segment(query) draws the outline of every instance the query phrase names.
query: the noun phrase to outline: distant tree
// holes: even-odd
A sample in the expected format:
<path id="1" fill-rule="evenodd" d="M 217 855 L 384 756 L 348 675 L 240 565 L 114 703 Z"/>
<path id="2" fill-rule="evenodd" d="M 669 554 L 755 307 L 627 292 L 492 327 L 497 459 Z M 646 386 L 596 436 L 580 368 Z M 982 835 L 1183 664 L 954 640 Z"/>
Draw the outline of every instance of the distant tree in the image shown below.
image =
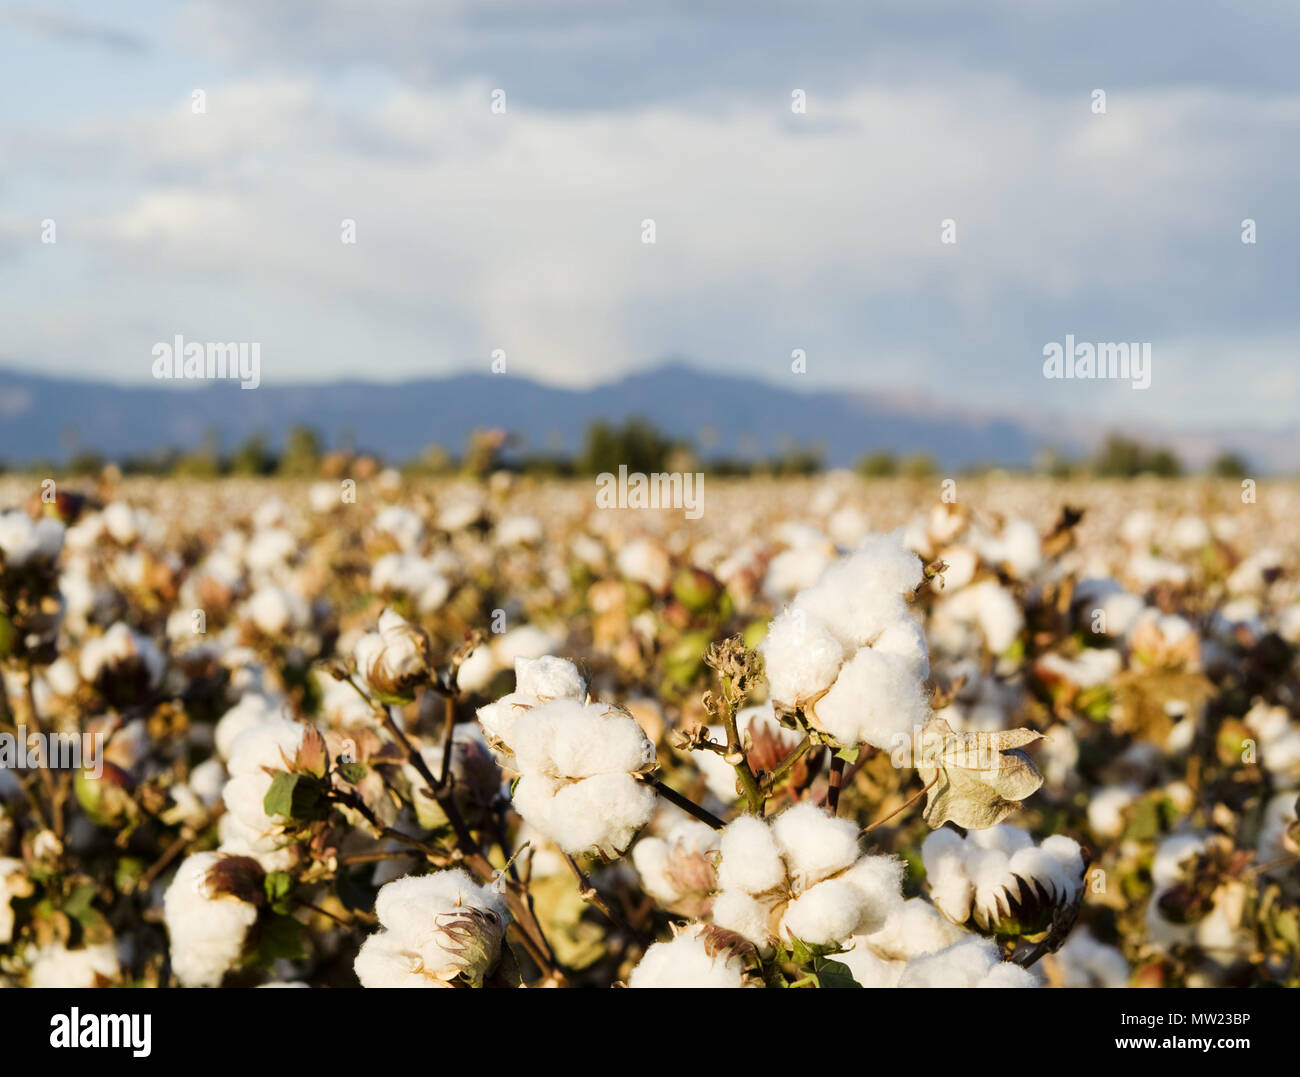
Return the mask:
<path id="1" fill-rule="evenodd" d="M 938 473 L 938 464 L 932 455 L 921 453 L 911 455 L 904 459 L 901 465 L 901 472 L 906 478 L 919 479 L 929 478 Z"/>
<path id="2" fill-rule="evenodd" d="M 857 471 L 865 477 L 872 478 L 889 477 L 897 475 L 899 471 L 899 462 L 893 453 L 881 450 L 870 453 L 862 457 L 857 466 Z"/>
<path id="3" fill-rule="evenodd" d="M 1139 441 L 1117 434 L 1110 434 L 1093 460 L 1093 469 L 1098 475 L 1106 477 L 1130 477 L 1147 473 L 1163 477 L 1174 477 L 1182 474 L 1182 463 L 1173 451 L 1166 448 L 1150 449 Z"/>
<path id="4" fill-rule="evenodd" d="M 1224 452 L 1215 459 L 1211 466 L 1211 472 L 1215 477 L 1234 479 L 1246 477 L 1250 470 L 1249 465 L 1245 458 L 1239 454 L 1231 452 Z"/>
<path id="5" fill-rule="evenodd" d="M 318 435 L 308 427 L 300 425 L 292 428 L 287 435 L 284 452 L 279 462 L 278 471 L 284 475 L 303 476 L 316 474 L 320 465 L 321 445 Z"/>
<path id="6" fill-rule="evenodd" d="M 632 417 L 618 427 L 603 421 L 592 423 L 587 429 L 584 446 L 577 460 L 578 471 L 584 474 L 616 473 L 620 466 L 626 466 L 630 472 L 652 473 L 666 471 L 670 455 L 678 446 L 654 427 L 649 421 L 639 417 Z"/>
<path id="7" fill-rule="evenodd" d="M 251 476 L 267 475 L 274 472 L 276 463 L 274 455 L 268 450 L 266 437 L 261 434 L 254 434 L 234 450 L 230 465 L 231 472 L 238 475 Z"/>

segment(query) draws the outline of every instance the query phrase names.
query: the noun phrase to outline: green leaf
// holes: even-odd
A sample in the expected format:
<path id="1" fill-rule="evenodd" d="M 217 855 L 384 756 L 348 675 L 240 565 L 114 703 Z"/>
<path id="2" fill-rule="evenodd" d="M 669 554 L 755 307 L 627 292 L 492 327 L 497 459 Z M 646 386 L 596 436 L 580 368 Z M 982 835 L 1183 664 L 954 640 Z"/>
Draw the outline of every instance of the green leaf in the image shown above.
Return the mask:
<path id="1" fill-rule="evenodd" d="M 269 872 L 264 878 L 264 888 L 270 909 L 278 913 L 287 913 L 289 909 L 289 896 L 292 889 L 293 881 L 289 873 L 283 871 Z"/>
<path id="2" fill-rule="evenodd" d="M 285 771 L 279 771 L 274 777 L 271 785 L 264 798 L 263 809 L 270 818 L 278 817 L 293 818 L 293 808 L 294 792 L 301 776 Z"/>
<path id="3" fill-rule="evenodd" d="M 283 915 L 275 915 L 268 920 L 263 927 L 259 937 L 258 948 L 259 957 L 263 963 L 268 964 L 278 959 L 301 960 L 307 956 L 303 925 L 291 916 Z"/>
<path id="4" fill-rule="evenodd" d="M 852 765 L 856 764 L 860 755 L 860 749 L 856 748 L 841 747 L 836 753 L 836 757 L 844 760 L 847 764 Z"/>
<path id="5" fill-rule="evenodd" d="M 835 989 L 844 988 L 861 988 L 860 984 L 855 980 L 849 967 L 843 963 L 830 959 L 817 957 L 812 964 L 821 988 Z"/>
<path id="6" fill-rule="evenodd" d="M 368 772 L 368 767 L 363 763 L 353 761 L 339 764 L 338 771 L 345 781 L 354 785 L 358 784 Z"/>

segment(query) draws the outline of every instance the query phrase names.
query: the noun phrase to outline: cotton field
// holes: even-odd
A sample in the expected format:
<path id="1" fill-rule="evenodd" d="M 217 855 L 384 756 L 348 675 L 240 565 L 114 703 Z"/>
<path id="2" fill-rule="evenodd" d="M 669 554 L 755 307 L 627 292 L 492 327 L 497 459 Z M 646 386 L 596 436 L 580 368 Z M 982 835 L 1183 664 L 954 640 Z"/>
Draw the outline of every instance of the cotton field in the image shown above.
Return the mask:
<path id="1" fill-rule="evenodd" d="M 697 511 L 608 507 L 591 482 L 494 473 L 485 479 L 412 479 L 390 470 L 340 479 L 124 479 L 112 469 L 93 479 L 0 478 L 0 984 L 19 987 L 1007 987 L 1300 986 L 1300 537 L 1300 486 L 1264 480 L 1052 480 L 996 474 L 970 479 L 708 478 Z"/>

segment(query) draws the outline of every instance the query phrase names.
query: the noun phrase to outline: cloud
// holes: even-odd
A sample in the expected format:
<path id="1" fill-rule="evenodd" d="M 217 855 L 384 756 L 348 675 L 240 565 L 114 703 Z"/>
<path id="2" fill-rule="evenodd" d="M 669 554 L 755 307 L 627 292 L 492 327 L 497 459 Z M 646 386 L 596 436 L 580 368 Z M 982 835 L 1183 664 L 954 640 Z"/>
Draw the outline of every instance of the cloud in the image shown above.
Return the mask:
<path id="1" fill-rule="evenodd" d="M 19 7 L 0 10 L 0 21 L 47 41 L 77 44 L 90 44 L 113 53 L 133 55 L 148 52 L 149 41 L 142 36 L 111 24 L 47 8 Z"/>

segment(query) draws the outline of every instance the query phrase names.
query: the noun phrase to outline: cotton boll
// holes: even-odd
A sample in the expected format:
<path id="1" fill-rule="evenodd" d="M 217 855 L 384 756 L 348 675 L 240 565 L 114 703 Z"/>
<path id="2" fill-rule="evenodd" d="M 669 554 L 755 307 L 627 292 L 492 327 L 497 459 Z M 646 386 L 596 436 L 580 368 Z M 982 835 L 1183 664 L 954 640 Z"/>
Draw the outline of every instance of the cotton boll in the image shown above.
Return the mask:
<path id="1" fill-rule="evenodd" d="M 865 901 L 862 918 L 854 931 L 864 933 L 871 933 L 884 927 L 890 917 L 902 909 L 903 903 L 901 887 L 904 864 L 901 859 L 890 856 L 879 855 L 875 856 L 864 856 L 839 877 L 854 886 L 862 895 Z"/>
<path id="2" fill-rule="evenodd" d="M 777 603 L 787 601 L 800 592 L 814 585 L 832 563 L 832 557 L 829 551 L 823 547 L 807 546 L 782 551 L 770 560 L 765 571 L 762 587 L 763 593 Z"/>
<path id="3" fill-rule="evenodd" d="M 998 961 L 997 948 L 992 941 L 980 938 L 968 937 L 938 952 L 910 960 L 897 985 L 902 988 L 927 988 L 932 987 L 965 988 L 972 987 L 985 977 Z"/>
<path id="4" fill-rule="evenodd" d="M 515 719 L 514 746 L 517 770 L 573 779 L 599 774 L 638 773 L 652 767 L 656 761 L 654 747 L 634 719 L 603 704 L 587 704 L 569 699 L 557 699 L 531 709 Z"/>
<path id="5" fill-rule="evenodd" d="M 636 539 L 621 548 L 616 556 L 616 568 L 625 579 L 643 583 L 653 591 L 662 592 L 668 586 L 671 570 L 669 557 L 662 547 L 646 539 Z"/>
<path id="6" fill-rule="evenodd" d="M 576 666 L 567 660 L 548 655 L 536 658 L 520 657 L 515 659 L 516 692 L 530 695 L 543 699 L 555 699 L 566 698 L 580 700 L 585 699 L 587 692 L 586 684 Z"/>
<path id="7" fill-rule="evenodd" d="M 602 774 L 576 782 L 564 784 L 538 773 L 525 773 L 515 787 L 514 806 L 529 824 L 570 854 L 584 853 L 595 849 L 610 857 L 619 854 L 630 845 L 636 833 L 653 815 L 656 800 L 654 791 L 627 774 Z"/>
<path id="8" fill-rule="evenodd" d="M 283 703 L 254 692 L 242 695 L 237 704 L 225 713 L 218 722 L 215 731 L 215 745 L 219 756 L 223 759 L 229 758 L 234 742 L 240 735 L 248 730 L 272 720 L 281 714 Z"/>
<path id="9" fill-rule="evenodd" d="M 841 877 L 820 882 L 805 890 L 787 905 L 781 924 L 782 934 L 789 939 L 800 939 L 812 945 L 829 945 L 837 943 L 863 929 L 870 916 L 869 903 L 864 894 L 846 878 Z M 876 928 L 883 921 L 883 917 L 869 925 Z"/>
<path id="10" fill-rule="evenodd" d="M 485 737 L 489 743 L 500 743 L 509 746 L 515 741 L 515 727 L 521 715 L 540 705 L 536 697 L 525 692 L 515 692 L 501 698 L 495 702 L 478 708 L 476 715 Z"/>
<path id="11" fill-rule="evenodd" d="M 845 746 L 856 746 L 864 742 L 886 750 L 900 737 L 908 740 L 915 729 L 924 725 L 930 714 L 929 702 L 907 661 L 895 655 L 881 653 L 865 647 L 844 665 L 832 687 L 813 707 L 816 724 Z"/>
<path id="12" fill-rule="evenodd" d="M 245 731 L 235 738 L 231 746 L 228 768 L 231 774 L 260 774 L 264 768 L 285 769 L 285 759 L 293 760 L 301 744 L 308 726 L 285 718 L 272 718 Z"/>
<path id="13" fill-rule="evenodd" d="M 765 954 L 770 953 L 772 949 L 770 940 L 776 935 L 771 922 L 774 909 L 779 907 L 775 901 L 758 899 L 740 889 L 725 889 L 713 899 L 712 918 L 714 924 L 743 936 Z"/>
<path id="14" fill-rule="evenodd" d="M 1033 847 L 1033 840 L 1030 834 L 1018 827 L 1007 824 L 999 824 L 995 826 L 969 832 L 966 839 L 969 846 L 991 850 L 997 850 L 1009 856 L 1020 850 Z"/>
<path id="15" fill-rule="evenodd" d="M 798 886 L 806 888 L 852 865 L 859 857 L 858 827 L 849 820 L 833 818 L 812 803 L 802 802 L 781 813 L 772 823 L 772 832 L 782 852 L 790 876 Z"/>
<path id="16" fill-rule="evenodd" d="M 75 949 L 68 949 L 60 943 L 52 943 L 38 949 L 31 966 L 30 985 L 34 988 L 88 989 L 96 986 L 98 976 L 112 981 L 118 976 L 118 960 L 115 944 L 107 942 Z"/>
<path id="17" fill-rule="evenodd" d="M 725 891 L 739 890 L 751 894 L 758 894 L 780 886 L 786 881 L 786 869 L 781 850 L 770 826 L 752 815 L 742 815 L 722 830 L 720 841 L 719 885 Z"/>
<path id="18" fill-rule="evenodd" d="M 759 650 L 763 655 L 772 698 L 792 705 L 816 695 L 833 682 L 844 660 L 844 648 L 816 617 L 798 607 L 786 609 L 774 619 Z"/>
<path id="19" fill-rule="evenodd" d="M 670 942 L 656 943 L 648 949 L 629 977 L 628 987 L 633 989 L 658 988 L 739 988 L 744 986 L 745 964 L 733 951 L 725 949 L 711 951 L 703 927 L 697 925 L 684 931 Z"/>
<path id="20" fill-rule="evenodd" d="M 795 604 L 824 624 L 846 649 L 865 646 L 884 629 L 905 615 L 904 594 L 917 586 L 922 578 L 921 563 L 915 554 L 904 548 L 895 535 L 875 536 L 849 557 L 830 566 L 814 586 L 800 593 Z"/>
<path id="21" fill-rule="evenodd" d="M 863 988 L 897 988 L 907 961 L 882 957 L 863 942 L 860 937 L 854 939 L 852 948 L 835 955 L 834 959 L 847 967 L 856 983 Z"/>
<path id="22" fill-rule="evenodd" d="M 977 988 L 1036 988 L 1040 986 L 1037 979 L 1031 970 L 1023 968 L 1010 962 L 999 962 L 983 977 L 973 985 Z"/>
<path id="23" fill-rule="evenodd" d="M 1077 881 L 1082 879 L 1085 867 L 1080 846 L 1072 839 L 1058 834 L 1049 836 L 1043 840 L 1040 846 L 1041 850 L 1055 859 L 1060 865 L 1066 879 L 1070 881 L 1073 892 L 1077 892 Z"/>
<path id="24" fill-rule="evenodd" d="M 1103 838 L 1116 838 L 1124 831 L 1124 811 L 1140 794 L 1140 790 L 1132 785 L 1103 787 L 1091 796 L 1087 808 L 1089 826 L 1095 836 Z"/>
<path id="25" fill-rule="evenodd" d="M 269 636 L 279 636 L 306 625 L 309 619 L 309 611 L 306 603 L 301 596 L 284 588 L 265 586 L 257 590 L 248 601 L 246 609 L 249 618 L 262 633 Z"/>
<path id="26" fill-rule="evenodd" d="M 473 649 L 462 662 L 457 671 L 457 683 L 464 692 L 474 693 L 483 691 L 490 685 L 497 670 L 496 661 L 489 646 L 483 645 Z"/>
<path id="27" fill-rule="evenodd" d="M 890 913 L 883 926 L 875 932 L 862 936 L 862 942 L 877 953 L 889 959 L 905 960 L 944 949 L 964 937 L 964 932 L 931 905 L 920 898 L 914 898 L 902 902 Z"/>
<path id="28" fill-rule="evenodd" d="M 513 668 L 519 658 L 535 659 L 550 655 L 563 642 L 536 625 L 520 625 L 508 631 L 493 642 L 493 653 L 498 668 Z"/>
<path id="29" fill-rule="evenodd" d="M 386 883 L 376 896 L 375 908 L 382 930 L 365 942 L 353 967 L 363 987 L 447 986 L 456 981 L 477 987 L 497 960 L 509 915 L 504 899 L 493 889 L 476 884 L 461 868 L 419 876 L 408 876 Z"/>
<path id="30" fill-rule="evenodd" d="M 899 619 L 884 629 L 872 644 L 872 650 L 878 653 L 894 655 L 906 661 L 911 675 L 918 681 L 924 681 L 930 674 L 929 656 L 923 629 L 917 621 L 909 616 Z"/>
<path id="31" fill-rule="evenodd" d="M 364 941 L 354 961 L 354 971 L 362 988 L 381 989 L 440 988 L 450 986 L 446 981 L 423 974 L 424 963 L 419 954 L 402 945 L 400 941 L 388 932 L 379 932 Z"/>
<path id="32" fill-rule="evenodd" d="M 206 852 L 192 855 L 183 861 L 164 896 L 164 919 L 170 939 L 172 969 L 183 987 L 217 987 L 226 972 L 238 963 L 248 931 L 257 919 L 257 907 L 232 895 L 214 895 L 208 879 L 209 873 L 221 858 L 219 854 Z"/>
<path id="33" fill-rule="evenodd" d="M 1086 927 L 1076 927 L 1069 935 L 1061 948 L 1054 956 L 1055 965 L 1061 972 L 1061 987 L 1072 988 L 1096 987 L 1113 989 L 1127 987 L 1131 970 L 1121 951 L 1096 941 Z"/>

